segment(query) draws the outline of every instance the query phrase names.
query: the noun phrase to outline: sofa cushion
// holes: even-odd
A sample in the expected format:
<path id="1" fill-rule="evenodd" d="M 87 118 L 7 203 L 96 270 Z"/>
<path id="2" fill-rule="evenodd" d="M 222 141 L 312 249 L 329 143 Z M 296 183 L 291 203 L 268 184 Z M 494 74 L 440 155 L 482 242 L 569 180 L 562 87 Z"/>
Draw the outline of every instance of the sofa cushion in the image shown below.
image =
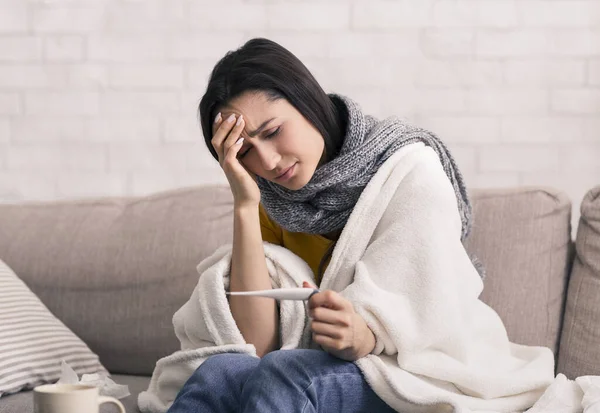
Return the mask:
<path id="1" fill-rule="evenodd" d="M 88 344 L 111 374 L 151 375 L 157 360 L 180 349 L 172 324 L 172 316 L 188 299 L 198 280 L 196 266 L 219 246 L 232 240 L 232 195 L 228 186 L 208 186 L 169 191 L 142 197 L 108 198 L 21 203 L 13 205 L 0 205 L 0 254 L 57 317 Z"/>
<path id="2" fill-rule="evenodd" d="M 85 373 L 108 373 L 98 360 L 98 356 L 91 351 L 83 341 L 58 320 L 4 262 L 0 260 L 0 396 L 32 388 L 38 385 L 57 382 L 61 374 L 61 360 L 66 361 L 79 376 Z"/>
<path id="3" fill-rule="evenodd" d="M 588 192 L 581 203 L 581 212 L 576 241 L 576 254 L 569 284 L 563 329 L 557 370 L 572 379 L 584 375 L 600 375 L 600 185 Z"/>
<path id="4" fill-rule="evenodd" d="M 473 190 L 470 195 L 473 203 L 474 223 L 471 234 L 464 243 L 468 252 L 477 256 L 485 266 L 486 276 L 481 299 L 496 311 L 504 322 L 510 340 L 519 344 L 547 346 L 557 354 L 558 349 L 562 312 L 572 253 L 571 230 L 571 202 L 564 193 L 550 188 L 523 187 Z"/>
<path id="5" fill-rule="evenodd" d="M 131 394 L 125 398 L 119 399 L 125 408 L 127 413 L 140 413 L 137 404 L 137 400 L 139 393 L 148 389 L 150 381 L 150 377 L 144 376 L 120 375 L 113 375 L 111 378 L 117 383 L 127 385 Z M 0 398 L 0 412 L 5 413 L 29 413 L 34 411 L 33 406 L 33 391 L 25 391 L 19 393 Z M 114 404 L 108 403 L 100 406 L 99 413 L 117 413 L 118 409 Z"/>

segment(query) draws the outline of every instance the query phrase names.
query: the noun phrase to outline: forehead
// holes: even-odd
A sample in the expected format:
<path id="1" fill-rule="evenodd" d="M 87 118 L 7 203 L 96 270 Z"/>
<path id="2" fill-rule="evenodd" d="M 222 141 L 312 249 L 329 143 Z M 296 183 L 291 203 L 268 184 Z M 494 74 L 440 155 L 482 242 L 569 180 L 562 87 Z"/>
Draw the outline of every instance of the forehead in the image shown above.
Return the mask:
<path id="1" fill-rule="evenodd" d="M 229 113 L 243 114 L 247 121 L 259 122 L 264 118 L 282 116 L 289 112 L 290 106 L 285 99 L 281 99 L 273 100 L 268 98 L 266 94 L 259 92 L 247 92 L 232 100 L 225 106 L 221 110 L 224 116 Z"/>

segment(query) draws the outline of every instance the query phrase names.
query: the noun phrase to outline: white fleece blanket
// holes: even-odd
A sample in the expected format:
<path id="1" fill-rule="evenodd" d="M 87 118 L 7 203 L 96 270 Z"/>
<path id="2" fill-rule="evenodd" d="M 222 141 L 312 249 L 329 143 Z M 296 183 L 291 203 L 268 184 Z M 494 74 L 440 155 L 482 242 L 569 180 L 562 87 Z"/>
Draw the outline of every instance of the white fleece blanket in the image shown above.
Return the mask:
<path id="1" fill-rule="evenodd" d="M 553 374 L 554 358 L 550 348 L 512 344 L 497 313 L 479 299 L 484 285 L 460 241 L 461 223 L 454 191 L 435 152 L 420 142 L 402 148 L 383 164 L 364 190 L 339 239 L 319 288 L 335 290 L 352 302 L 356 311 L 364 318 L 376 337 L 374 352 L 356 362 L 370 385 L 382 399 L 399 412 L 521 412 L 533 407 L 529 413 L 547 412 L 596 412 L 598 377 L 585 377 L 570 382 L 561 374 L 555 379 Z M 199 281 L 191 297 L 173 316 L 174 331 L 181 343 L 181 350 L 158 361 L 148 389 L 138 396 L 138 406 L 143 413 L 164 413 L 172 403 L 180 389 L 200 364 L 210 355 L 226 352 L 239 352 L 256 356 L 255 347 L 245 342 L 230 312 L 225 292 L 228 288 L 232 245 L 223 246 L 198 266 Z M 264 242 L 264 249 L 273 288 L 300 286 L 304 280 L 314 282 L 311 269 L 303 260 L 285 248 Z M 281 349 L 306 348 L 312 346 L 304 302 L 282 301 L 280 307 Z"/>

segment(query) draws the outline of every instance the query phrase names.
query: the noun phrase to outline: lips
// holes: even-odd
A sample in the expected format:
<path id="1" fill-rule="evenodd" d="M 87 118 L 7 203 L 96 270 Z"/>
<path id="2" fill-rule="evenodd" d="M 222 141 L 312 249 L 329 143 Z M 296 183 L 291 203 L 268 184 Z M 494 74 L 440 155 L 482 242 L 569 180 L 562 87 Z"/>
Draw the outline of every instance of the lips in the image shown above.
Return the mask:
<path id="1" fill-rule="evenodd" d="M 293 165 L 284 170 L 281 174 L 276 177 L 276 179 L 279 179 L 280 178 L 288 172 L 295 164 L 293 164 Z"/>

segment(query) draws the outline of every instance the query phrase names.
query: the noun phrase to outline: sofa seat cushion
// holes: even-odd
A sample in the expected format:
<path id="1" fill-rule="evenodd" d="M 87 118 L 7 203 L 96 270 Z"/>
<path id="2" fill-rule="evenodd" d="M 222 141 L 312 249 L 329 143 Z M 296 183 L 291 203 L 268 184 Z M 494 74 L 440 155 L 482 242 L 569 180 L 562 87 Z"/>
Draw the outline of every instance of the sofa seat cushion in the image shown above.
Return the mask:
<path id="1" fill-rule="evenodd" d="M 137 406 L 137 397 L 140 392 L 147 390 L 150 380 L 150 376 L 120 375 L 115 374 L 110 376 L 117 384 L 128 385 L 131 395 L 119 400 L 123 403 L 127 413 L 139 413 Z M 5 413 L 20 413 L 33 412 L 33 391 L 26 391 L 0 398 L 0 412 Z M 112 404 L 108 403 L 101 406 L 99 413 L 118 413 L 118 408 Z"/>
<path id="2" fill-rule="evenodd" d="M 576 254 L 569 284 L 563 329 L 557 370 L 572 379 L 585 375 L 600 375 L 600 185 L 588 192 L 581 203 L 581 212 L 576 241 Z"/>

